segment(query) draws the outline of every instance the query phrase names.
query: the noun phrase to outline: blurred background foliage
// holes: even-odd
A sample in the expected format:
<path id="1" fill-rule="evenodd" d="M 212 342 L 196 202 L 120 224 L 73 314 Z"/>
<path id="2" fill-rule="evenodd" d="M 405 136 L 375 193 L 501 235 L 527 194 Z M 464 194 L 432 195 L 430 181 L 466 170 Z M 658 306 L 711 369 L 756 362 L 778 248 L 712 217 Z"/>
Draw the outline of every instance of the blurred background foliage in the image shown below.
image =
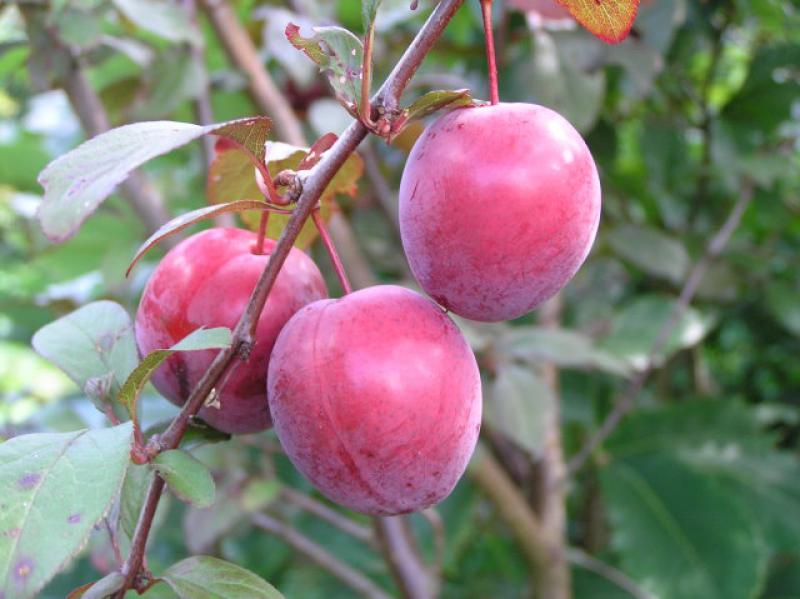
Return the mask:
<path id="1" fill-rule="evenodd" d="M 505 100 L 543 103 L 561 112 L 583 132 L 602 172 L 604 208 L 598 240 L 586 265 L 563 294 L 560 327 L 542 327 L 535 314 L 510 324 L 481 326 L 460 320 L 484 367 L 485 441 L 524 495 L 536 498 L 543 423 L 555 402 L 541 372 L 550 364 L 559 368 L 563 444 L 569 460 L 605 418 L 626 382 L 654 360 L 655 372 L 636 399 L 636 407 L 568 484 L 568 536 L 575 598 L 612 599 L 635 596 L 668 599 L 786 599 L 800 596 L 800 5 L 790 0 L 644 0 L 633 34 L 619 46 L 606 46 L 570 22 L 521 11 L 540 2 L 495 0 L 502 94 Z M 32 351 L 30 337 L 42 325 L 94 299 L 112 298 L 134 312 L 139 292 L 159 256 L 153 252 L 128 280 L 123 271 L 147 231 L 124 200 L 114 196 L 70 241 L 58 246 L 46 242 L 34 218 L 41 192 L 36 175 L 51 160 L 85 138 L 67 96 L 58 87 L 64 53 L 36 51 L 17 5 L 4 1 L 0 13 L 0 436 L 103 425 L 103 417 L 67 377 Z M 52 0 L 45 11 L 48 40 L 77 59 L 114 124 L 163 118 L 198 122 L 198 99 L 209 98 L 214 122 L 260 113 L 210 24 L 186 2 L 115 0 Z M 221 499 L 205 511 L 166 501 L 148 557 L 154 572 L 191 553 L 213 553 L 252 569 L 291 597 L 350 597 L 354 592 L 278 538 L 254 527 L 249 514 L 263 510 L 389 589 L 388 567 L 372 547 L 309 514 L 293 491 L 320 499 L 280 453 L 273 432 L 198 448 L 197 455 L 214 470 Z M 442 597 L 524 597 L 535 583 L 509 529 L 472 479 L 468 476 L 438 509 L 444 524 Z M 336 23 L 361 32 L 359 0 L 241 1 L 234 7 L 263 61 L 312 137 L 343 129 L 350 121 L 312 65 L 286 42 L 282 32 L 289 19 L 303 26 Z M 396 191 L 405 158 L 421 125 L 413 126 L 391 146 L 370 139 L 363 152 L 367 168 L 356 195 L 338 202 L 376 279 L 412 285 L 395 229 Z M 406 93 L 409 98 L 429 89 L 471 89 L 476 97 L 488 96 L 478 2 L 470 1 L 460 11 Z M 151 161 L 145 172 L 173 215 L 205 204 L 206 167 L 200 143 Z M 705 274 L 696 299 L 656 356 L 649 352 L 691 269 L 734 205 L 752 187 L 755 196 L 727 247 Z M 376 82 L 386 75 L 424 20 L 432 1 L 411 13 L 408 0 L 384 0 L 378 24 Z M 79 560 L 44 591 L 41 597 L 60 597 L 112 567 L 107 538 L 98 532 Z M 410 518 L 425 557 L 435 563 L 437 536 L 424 517 Z M 148 424 L 168 418 L 174 410 L 151 391 L 141 409 Z M 316 245 L 311 249 L 335 293 L 340 292 L 324 255 Z M 169 596 L 161 584 L 147 596 Z"/>

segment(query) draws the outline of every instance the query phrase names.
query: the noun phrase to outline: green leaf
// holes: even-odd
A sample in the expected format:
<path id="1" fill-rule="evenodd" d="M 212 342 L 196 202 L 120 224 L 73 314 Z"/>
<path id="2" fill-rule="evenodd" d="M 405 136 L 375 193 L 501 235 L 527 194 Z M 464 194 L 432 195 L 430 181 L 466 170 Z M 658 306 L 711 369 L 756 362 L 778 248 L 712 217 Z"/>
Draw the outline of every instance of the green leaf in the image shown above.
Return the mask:
<path id="1" fill-rule="evenodd" d="M 629 417 L 608 441 L 608 449 L 614 459 L 636 464 L 653 456 L 666 456 L 680 461 L 694 472 L 704 474 L 731 497 L 735 497 L 759 526 L 769 544 L 777 550 L 792 550 L 800 545 L 800 521 L 793 515 L 800 512 L 800 461 L 790 454 L 775 450 L 773 437 L 766 433 L 756 411 L 734 401 L 694 401 L 690 403 L 637 413 Z"/>
<path id="2" fill-rule="evenodd" d="M 282 599 L 283 595 L 268 583 L 252 572 L 223 560 L 207 556 L 194 556 L 177 563 L 170 567 L 161 577 L 182 599 Z"/>
<path id="3" fill-rule="evenodd" d="M 621 376 L 631 375 L 631 368 L 629 364 L 611 353 L 595 347 L 593 340 L 575 331 L 529 326 L 512 327 L 497 342 L 498 350 L 517 359 L 533 363 L 550 362 L 562 367 L 595 369 Z"/>
<path id="4" fill-rule="evenodd" d="M 409 120 L 420 119 L 425 117 L 443 108 L 453 108 L 473 105 L 474 102 L 468 89 L 460 90 L 437 90 L 428 92 L 414 102 L 406 109 Z"/>
<path id="5" fill-rule="evenodd" d="M 207 134 L 223 136 L 242 146 L 254 160 L 263 159 L 263 148 L 271 121 L 265 117 L 256 117 L 202 127 L 187 123 L 165 121 L 143 122 L 122 126 L 88 140 L 75 149 L 51 162 L 39 175 L 39 182 L 46 191 L 38 215 L 43 231 L 51 241 L 60 242 L 75 234 L 82 223 L 112 192 L 116 186 L 127 178 L 131 171 L 152 159 Z"/>
<path id="6" fill-rule="evenodd" d="M 674 283 L 681 283 L 686 276 L 690 265 L 690 256 L 682 244 L 657 230 L 651 228 L 632 225 L 623 225 L 612 230 L 607 237 L 610 244 L 617 254 L 633 263 L 647 273 L 656 276 L 665 278 Z"/>
<path id="7" fill-rule="evenodd" d="M 542 450 L 548 423 L 551 419 L 554 402 L 550 388 L 529 368 L 524 368 L 511 364 L 501 368 L 491 388 L 490 397 L 485 406 L 487 422 L 533 456 L 538 457 Z"/>
<path id="8" fill-rule="evenodd" d="M 172 42 L 185 42 L 200 43 L 200 37 L 195 26 L 189 20 L 187 12 L 182 9 L 180 5 L 161 0 L 112 0 L 116 7 L 125 17 L 142 29 Z"/>
<path id="9" fill-rule="evenodd" d="M 0 502 L 0 568 L 1 593 L 8 599 L 32 597 L 80 550 L 95 524 L 102 519 L 120 489 L 129 459 L 132 436 L 132 423 L 125 423 L 112 428 L 57 434 L 33 434 L 16 437 L 0 445 L 0 488 L 4 489 Z"/>
<path id="10" fill-rule="evenodd" d="M 644 589 L 655 596 L 676 599 L 752 599 L 762 584 L 762 577 L 769 555 L 760 530 L 737 497 L 729 493 L 707 477 L 696 473 L 679 461 L 661 455 L 633 462 L 616 461 L 601 473 L 601 482 L 612 526 L 612 546 L 621 557 L 624 571 L 638 581 Z"/>
<path id="11" fill-rule="evenodd" d="M 800 78 L 796 68 L 800 61 L 800 44 L 783 44 L 762 48 L 752 60 L 747 78 L 743 86 L 724 108 L 721 117 L 727 121 L 758 132 L 762 135 L 771 132 L 783 122 L 790 120 L 792 108 L 800 95 Z"/>
<path id="12" fill-rule="evenodd" d="M 113 571 L 106 576 L 94 583 L 84 585 L 70 594 L 66 599 L 104 599 L 123 587 L 125 581 L 125 577 L 117 571 Z"/>
<path id="13" fill-rule="evenodd" d="M 362 12 L 362 21 L 365 32 L 366 31 L 373 27 L 382 0 L 361 0 Z"/>
<path id="14" fill-rule="evenodd" d="M 223 327 L 208 329 L 201 328 L 191 333 L 169 349 L 154 350 L 147 355 L 129 376 L 123 385 L 118 396 L 119 403 L 126 407 L 131 416 L 132 420 L 136 421 L 136 402 L 142 390 L 156 369 L 162 364 L 164 360 L 177 351 L 194 351 L 212 349 L 223 349 L 229 347 L 231 343 L 231 331 Z"/>
<path id="15" fill-rule="evenodd" d="M 638 298 L 620 308 L 612 320 L 609 334 L 597 345 L 625 359 L 637 369 L 646 367 L 649 354 L 662 328 L 669 320 L 676 300 L 662 295 L 645 295 Z M 666 344 L 655 357 L 656 364 L 661 363 L 679 351 L 696 345 L 706 336 L 715 323 L 715 318 L 690 307 L 684 313 L 677 324 L 673 327 Z"/>
<path id="16" fill-rule="evenodd" d="M 776 282 L 771 284 L 767 287 L 766 298 L 767 307 L 774 318 L 789 332 L 800 337 L 800 302 L 798 302 L 798 292 L 795 287 L 786 283 Z"/>
<path id="17" fill-rule="evenodd" d="M 131 318 L 120 304 L 109 301 L 97 301 L 89 304 L 43 327 L 33 336 L 32 343 L 35 350 L 60 368 L 99 405 L 113 397 L 136 366 L 137 354 Z"/>
<path id="18" fill-rule="evenodd" d="M 178 449 L 162 452 L 153 460 L 152 464 L 161 477 L 165 480 L 175 495 L 184 502 L 193 504 L 199 507 L 208 507 L 214 503 L 215 489 L 215 484 L 210 472 L 206 466 L 186 451 Z"/>
<path id="19" fill-rule="evenodd" d="M 307 38 L 303 37 L 298 26 L 291 23 L 286 27 L 286 37 L 295 48 L 304 52 L 327 76 L 337 98 L 350 113 L 356 116 L 361 102 L 361 75 L 363 59 L 363 44 L 359 38 L 349 31 L 340 27 L 313 27 L 314 36 Z"/>

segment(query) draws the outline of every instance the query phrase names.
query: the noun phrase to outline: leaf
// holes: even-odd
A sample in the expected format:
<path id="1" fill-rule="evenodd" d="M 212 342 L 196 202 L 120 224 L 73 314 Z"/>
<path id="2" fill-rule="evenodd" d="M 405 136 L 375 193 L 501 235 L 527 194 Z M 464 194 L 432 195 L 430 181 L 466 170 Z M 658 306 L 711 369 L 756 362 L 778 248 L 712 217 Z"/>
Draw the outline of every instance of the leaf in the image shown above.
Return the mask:
<path id="1" fill-rule="evenodd" d="M 567 8 L 574 18 L 583 26 L 593 34 L 608 43 L 613 44 L 619 43 L 626 38 L 632 27 L 636 17 L 639 5 L 639 0 L 557 0 L 560 4 Z"/>
<path id="2" fill-rule="evenodd" d="M 314 36 L 307 38 L 303 37 L 298 26 L 291 23 L 286 28 L 286 37 L 295 48 L 304 52 L 326 74 L 337 97 L 346 109 L 356 117 L 361 100 L 361 83 L 363 56 L 363 43 L 349 31 L 340 27 L 313 27 Z"/>
<path id="3" fill-rule="evenodd" d="M 193 556 L 173 565 L 160 577 L 183 599 L 282 599 L 283 595 L 268 583 L 252 572 L 231 563 L 210 556 Z"/>
<path id="4" fill-rule="evenodd" d="M 613 459 L 643 466 L 653 456 L 667 456 L 684 464 L 694 472 L 705 475 L 730 497 L 735 497 L 749 513 L 752 520 L 758 524 L 768 543 L 777 551 L 792 551 L 800 545 L 800 520 L 793 516 L 800 511 L 800 463 L 795 456 L 775 449 L 775 442 L 771 434 L 766 433 L 756 410 L 735 401 L 699 401 L 640 412 L 629 417 L 608 441 L 608 449 Z"/>
<path id="5" fill-rule="evenodd" d="M 136 402 L 142 390 L 156 369 L 161 365 L 164 360 L 177 351 L 194 351 L 212 349 L 223 349 L 229 347 L 231 343 L 231 331 L 223 327 L 208 329 L 201 328 L 191 333 L 170 348 L 151 351 L 128 377 L 119 392 L 118 400 L 129 412 L 132 420 L 136 421 Z"/>
<path id="6" fill-rule="evenodd" d="M 800 337 L 800 305 L 797 300 L 798 294 L 794 287 L 788 284 L 776 282 L 771 284 L 767 287 L 766 298 L 767 306 L 772 316 L 789 332 Z"/>
<path id="7" fill-rule="evenodd" d="M 186 451 L 178 449 L 162 452 L 153 460 L 152 465 L 177 497 L 184 502 L 193 504 L 199 507 L 208 507 L 214 503 L 215 489 L 215 484 L 210 472 L 206 466 Z"/>
<path id="8" fill-rule="evenodd" d="M 472 97 L 468 89 L 452 91 L 440 90 L 428 92 L 419 98 L 403 111 L 402 116 L 393 124 L 392 137 L 390 141 L 400 134 L 408 122 L 424 118 L 442 109 L 451 109 L 479 105 Z"/>
<path id="9" fill-rule="evenodd" d="M 112 0 L 116 7 L 126 18 L 142 29 L 172 42 L 180 42 L 184 41 L 199 44 L 201 40 L 196 28 L 192 24 L 188 17 L 187 12 L 181 9 L 180 5 L 160 0 Z"/>
<path id="10" fill-rule="evenodd" d="M 218 143 L 217 152 L 209 172 L 207 187 L 209 203 L 232 202 L 245 199 L 263 197 L 257 186 L 252 165 L 241 150 Z M 320 198 L 320 203 L 323 220 L 328 221 L 338 208 L 335 198 L 338 193 L 353 196 L 357 193 L 357 182 L 364 170 L 363 162 L 358 154 L 352 154 L 334 177 Z M 286 144 L 270 142 L 267 156 L 269 172 L 273 177 L 283 170 L 298 170 L 303 162 L 309 160 L 310 150 Z M 267 236 L 276 240 L 291 216 L 278 213 L 270 214 Z M 300 248 L 307 248 L 316 238 L 318 233 L 313 223 L 309 220 L 304 226 L 294 245 Z M 252 230 L 258 230 L 260 217 L 244 213 L 241 220 Z M 326 136 L 321 139 L 331 140 Z"/>
<path id="11" fill-rule="evenodd" d="M 640 582 L 641 586 L 655 596 L 676 599 L 752 599 L 760 587 L 768 556 L 762 535 L 738 498 L 716 485 L 713 480 L 698 474 L 679 462 L 666 456 L 657 456 L 634 464 L 619 462 L 603 470 L 601 480 L 604 497 L 608 506 L 612 530 L 612 546 L 621 557 L 624 571 Z"/>
<path id="12" fill-rule="evenodd" d="M 511 364 L 501 368 L 491 389 L 490 400 L 485 404 L 487 422 L 536 458 L 540 455 L 544 444 L 547 425 L 550 419 L 554 403 L 551 391 L 543 381 L 530 369 Z"/>
<path id="13" fill-rule="evenodd" d="M 653 228 L 630 225 L 624 225 L 615 228 L 608 235 L 608 241 L 617 254 L 633 263 L 649 274 L 667 279 L 675 283 L 683 282 L 690 265 L 690 258 L 688 253 L 681 243 Z"/>
<path id="14" fill-rule="evenodd" d="M 33 597 L 81 549 L 93 527 L 106 513 L 112 501 L 119 491 L 129 458 L 132 436 L 132 423 L 125 423 L 111 428 L 59 434 L 33 434 L 16 437 L 0 445 L 0 486 L 3 490 L 0 505 L 0 577 L 3 585 L 0 592 L 7 599 Z"/>
<path id="15" fill-rule="evenodd" d="M 174 218 L 163 225 L 155 232 L 139 247 L 126 271 L 127 277 L 135 265 L 144 255 L 148 251 L 164 239 L 177 233 L 196 223 L 211 219 L 222 214 L 246 211 L 246 210 L 269 211 L 277 210 L 262 200 L 248 199 L 243 199 L 222 204 L 200 208 L 181 215 Z M 248 163 L 252 169 L 252 163 Z"/>
<path id="16" fill-rule="evenodd" d="M 588 368 L 600 370 L 625 377 L 631 373 L 630 365 L 613 354 L 595 347 L 591 339 L 574 331 L 528 326 L 512 327 L 501 337 L 497 344 L 500 351 L 516 358 L 534 363 L 543 362 L 550 362 L 566 368 Z"/>
<path id="17" fill-rule="evenodd" d="M 33 336 L 32 345 L 37 352 L 63 370 L 99 406 L 113 397 L 136 366 L 137 352 L 133 331 L 133 325 L 129 315 L 119 304 L 109 301 L 97 301 L 89 304 L 43 327 Z"/>
<path id="18" fill-rule="evenodd" d="M 609 334 L 599 342 L 598 346 L 613 353 L 626 360 L 637 370 L 647 367 L 650 352 L 662 328 L 669 321 L 676 300 L 660 295 L 644 295 L 621 307 L 611 321 Z M 653 359 L 657 363 L 662 363 L 678 351 L 694 346 L 704 338 L 715 324 L 715 318 L 690 307 L 684 313 L 672 330 L 666 343 Z"/>
<path id="19" fill-rule="evenodd" d="M 723 109 L 722 118 L 738 125 L 757 131 L 761 135 L 771 132 L 783 122 L 792 119 L 792 109 L 800 95 L 800 76 L 795 69 L 800 62 L 800 44 L 781 44 L 761 48 L 752 60 L 746 80 L 742 87 Z"/>
<path id="20" fill-rule="evenodd" d="M 375 19 L 382 0 L 361 0 L 362 12 L 362 21 L 365 32 L 374 26 Z"/>
<path id="21" fill-rule="evenodd" d="M 113 571 L 101 579 L 93 583 L 83 585 L 69 594 L 67 599 L 104 599 L 123 587 L 125 581 L 125 577 L 117 571 Z"/>
<path id="22" fill-rule="evenodd" d="M 240 145 L 256 160 L 263 157 L 263 147 L 271 121 L 265 117 L 255 117 L 202 127 L 187 123 L 165 121 L 143 122 L 122 126 L 88 140 L 70 152 L 51 162 L 39 175 L 39 182 L 46 190 L 38 215 L 44 233 L 51 241 L 61 242 L 74 235 L 83 222 L 132 171 L 149 160 L 170 151 L 206 134 L 214 134 L 228 138 Z"/>
<path id="23" fill-rule="evenodd" d="M 627 418 L 608 441 L 611 481 L 602 473 L 604 489 L 611 484 L 610 506 L 623 502 L 614 509 L 615 535 L 648 537 L 646 555 L 633 556 L 637 551 L 632 545 L 622 557 L 627 573 L 659 581 L 659 588 L 651 587 L 656 596 L 683 597 L 752 597 L 760 581 L 752 580 L 755 574 L 760 575 L 770 548 L 775 551 L 794 551 L 800 543 L 800 521 L 795 517 L 800 509 L 800 465 L 795 456 L 775 449 L 775 440 L 763 430 L 754 410 L 734 400 L 686 402 L 635 413 Z M 661 564 L 662 573 L 654 574 L 661 549 L 680 541 L 682 537 L 694 544 L 703 567 L 682 565 L 681 577 L 695 586 L 678 593 L 678 580 L 669 580 L 670 571 L 663 571 L 664 563 L 675 563 L 677 568 L 687 547 L 672 547 L 669 552 L 676 550 L 675 556 Z M 639 519 L 644 507 L 657 517 L 664 532 L 654 537 L 650 524 Z M 670 521 L 687 523 L 686 530 L 666 530 Z M 637 495 L 647 506 L 633 506 Z M 714 591 L 707 593 L 703 585 L 718 585 Z M 705 570 L 705 579 L 694 570 Z M 669 512 L 658 514 L 659 505 Z"/>

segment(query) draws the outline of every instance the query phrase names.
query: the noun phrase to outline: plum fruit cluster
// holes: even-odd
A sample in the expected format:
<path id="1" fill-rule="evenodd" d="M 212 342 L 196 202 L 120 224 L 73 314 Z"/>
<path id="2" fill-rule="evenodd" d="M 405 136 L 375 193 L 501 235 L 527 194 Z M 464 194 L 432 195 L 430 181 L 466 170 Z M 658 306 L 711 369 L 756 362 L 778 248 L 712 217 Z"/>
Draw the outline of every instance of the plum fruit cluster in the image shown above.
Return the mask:
<path id="1" fill-rule="evenodd" d="M 255 346 L 250 358 L 223 380 L 214 400 L 199 415 L 219 429 L 232 433 L 251 433 L 273 426 L 286 452 L 296 467 L 327 497 L 354 510 L 375 515 L 392 515 L 423 509 L 445 499 L 463 473 L 479 436 L 482 398 L 479 369 L 469 345 L 445 310 L 479 321 L 507 320 L 523 315 L 554 295 L 569 281 L 586 258 L 597 231 L 600 209 L 600 188 L 596 166 L 582 138 L 566 120 L 548 108 L 527 104 L 501 104 L 453 110 L 433 123 L 418 140 L 407 163 L 399 190 L 402 244 L 419 284 L 435 302 L 400 286 L 382 285 L 329 299 L 319 270 L 304 253 L 292 249 L 258 321 Z M 136 319 L 136 337 L 141 354 L 168 347 L 199 327 L 235 326 L 275 243 L 267 240 L 264 255 L 255 255 L 256 235 L 239 229 L 212 229 L 187 239 L 166 255 L 147 284 Z M 183 403 L 215 355 L 210 351 L 175 354 L 155 373 L 153 383 L 169 400 Z"/>

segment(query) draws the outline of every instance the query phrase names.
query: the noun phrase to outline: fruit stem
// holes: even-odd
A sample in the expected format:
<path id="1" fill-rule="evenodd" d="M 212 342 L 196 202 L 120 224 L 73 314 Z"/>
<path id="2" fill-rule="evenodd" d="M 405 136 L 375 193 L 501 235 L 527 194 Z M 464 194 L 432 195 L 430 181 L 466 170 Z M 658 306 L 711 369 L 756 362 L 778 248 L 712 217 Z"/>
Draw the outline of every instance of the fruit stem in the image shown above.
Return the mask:
<path id="1" fill-rule="evenodd" d="M 492 21 L 492 0 L 480 0 L 483 18 L 484 29 L 486 44 L 486 51 L 489 75 L 490 93 L 491 104 L 495 105 L 499 104 L 499 96 L 498 75 L 496 63 L 495 48 Z"/>
<path id="2" fill-rule="evenodd" d="M 257 237 L 256 244 L 252 252 L 257 255 L 262 255 L 264 252 L 264 242 L 268 225 L 270 212 L 268 210 L 264 210 L 261 215 Z"/>
<path id="3" fill-rule="evenodd" d="M 333 243 L 322 220 L 319 208 L 315 208 L 311 214 L 313 221 L 319 232 L 322 240 L 329 254 L 338 278 L 346 295 L 352 292 L 352 288 L 345 272 L 344 268 Z"/>

